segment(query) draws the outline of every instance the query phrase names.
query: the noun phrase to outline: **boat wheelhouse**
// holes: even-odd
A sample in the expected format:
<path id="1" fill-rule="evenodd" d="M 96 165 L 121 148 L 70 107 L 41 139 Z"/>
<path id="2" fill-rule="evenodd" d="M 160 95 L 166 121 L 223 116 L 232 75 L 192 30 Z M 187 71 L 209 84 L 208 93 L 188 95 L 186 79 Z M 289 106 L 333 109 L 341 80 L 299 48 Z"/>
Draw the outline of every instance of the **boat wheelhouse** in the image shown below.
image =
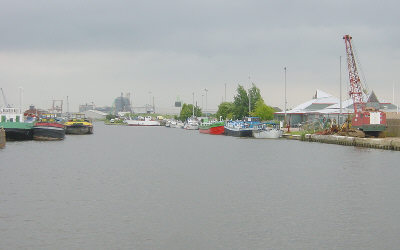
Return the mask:
<path id="1" fill-rule="evenodd" d="M 5 107 L 0 109 L 0 127 L 4 128 L 6 135 L 7 140 L 33 140 L 33 133 L 32 129 L 33 125 L 32 123 L 25 123 L 23 114 L 20 108 L 9 107 Z"/>

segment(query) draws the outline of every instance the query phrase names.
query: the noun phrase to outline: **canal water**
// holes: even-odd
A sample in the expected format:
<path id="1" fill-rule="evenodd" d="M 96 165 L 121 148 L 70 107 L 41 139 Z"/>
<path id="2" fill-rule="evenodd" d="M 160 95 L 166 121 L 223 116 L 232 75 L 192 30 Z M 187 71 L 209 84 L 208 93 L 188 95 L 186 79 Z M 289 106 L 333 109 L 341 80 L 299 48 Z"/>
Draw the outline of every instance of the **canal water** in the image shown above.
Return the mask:
<path id="1" fill-rule="evenodd" d="M 400 152 L 285 140 L 261 140 L 207 135 L 181 129 L 108 126 L 96 122 L 94 135 L 68 136 L 62 142 L 8 142 L 5 149 L 0 150 L 0 249 L 396 249 L 400 244 Z"/>

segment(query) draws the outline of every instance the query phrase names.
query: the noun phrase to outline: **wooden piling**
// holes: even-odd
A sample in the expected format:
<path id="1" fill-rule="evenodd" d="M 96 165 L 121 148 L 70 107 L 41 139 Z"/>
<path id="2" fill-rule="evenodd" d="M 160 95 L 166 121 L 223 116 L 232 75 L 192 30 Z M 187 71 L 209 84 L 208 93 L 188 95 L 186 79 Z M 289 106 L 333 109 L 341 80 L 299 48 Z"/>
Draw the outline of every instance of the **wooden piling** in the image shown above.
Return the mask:
<path id="1" fill-rule="evenodd" d="M 2 128 L 0 128 L 0 148 L 4 148 L 6 143 L 6 139 L 5 130 Z"/>

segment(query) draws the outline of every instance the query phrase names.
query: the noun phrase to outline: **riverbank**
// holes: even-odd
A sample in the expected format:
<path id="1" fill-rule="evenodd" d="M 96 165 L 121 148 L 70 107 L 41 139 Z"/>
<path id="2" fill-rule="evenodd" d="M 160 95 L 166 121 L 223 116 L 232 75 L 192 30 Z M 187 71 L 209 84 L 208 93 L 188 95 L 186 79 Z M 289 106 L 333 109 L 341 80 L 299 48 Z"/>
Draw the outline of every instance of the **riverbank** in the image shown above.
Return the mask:
<path id="1" fill-rule="evenodd" d="M 343 145 L 348 146 L 352 146 L 372 148 L 400 151 L 400 137 L 376 138 L 360 138 L 344 136 L 332 135 L 325 135 L 307 134 L 303 136 L 299 135 L 284 134 L 284 138 L 289 139 L 306 141 L 311 142 L 318 142 L 322 143 Z"/>

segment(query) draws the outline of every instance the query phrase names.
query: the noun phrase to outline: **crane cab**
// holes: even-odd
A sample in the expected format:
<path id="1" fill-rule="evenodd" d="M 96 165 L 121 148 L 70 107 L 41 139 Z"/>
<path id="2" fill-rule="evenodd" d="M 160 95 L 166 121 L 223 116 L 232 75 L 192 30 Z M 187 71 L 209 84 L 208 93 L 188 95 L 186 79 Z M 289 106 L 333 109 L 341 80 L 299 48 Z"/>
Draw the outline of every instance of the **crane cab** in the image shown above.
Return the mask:
<path id="1" fill-rule="evenodd" d="M 381 111 L 373 110 L 367 110 L 356 113 L 352 119 L 352 126 L 361 130 L 366 133 L 379 132 L 384 131 L 386 128 L 386 113 Z"/>

